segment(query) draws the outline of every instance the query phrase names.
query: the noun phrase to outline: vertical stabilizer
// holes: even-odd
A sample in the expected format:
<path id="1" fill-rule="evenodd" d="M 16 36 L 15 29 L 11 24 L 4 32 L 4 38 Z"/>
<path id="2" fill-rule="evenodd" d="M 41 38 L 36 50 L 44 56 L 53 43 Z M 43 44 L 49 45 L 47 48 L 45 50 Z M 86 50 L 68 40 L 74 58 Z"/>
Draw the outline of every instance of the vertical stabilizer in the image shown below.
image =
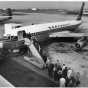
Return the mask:
<path id="1" fill-rule="evenodd" d="M 77 20 L 81 20 L 83 13 L 83 11 L 85 3 L 83 1 L 79 14 L 77 18 Z"/>

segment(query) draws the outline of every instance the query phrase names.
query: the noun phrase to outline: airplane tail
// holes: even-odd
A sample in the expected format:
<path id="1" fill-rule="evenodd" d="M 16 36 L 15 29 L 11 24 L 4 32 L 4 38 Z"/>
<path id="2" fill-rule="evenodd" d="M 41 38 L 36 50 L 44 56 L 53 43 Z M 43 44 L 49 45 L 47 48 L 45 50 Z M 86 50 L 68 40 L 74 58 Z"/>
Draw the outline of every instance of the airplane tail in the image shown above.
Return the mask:
<path id="1" fill-rule="evenodd" d="M 9 17 L 10 20 L 12 17 L 12 11 L 9 7 L 7 10 L 6 8 L 6 12 Z"/>
<path id="2" fill-rule="evenodd" d="M 77 18 L 77 20 L 81 20 L 83 13 L 83 11 L 85 3 L 83 1 L 79 14 Z"/>

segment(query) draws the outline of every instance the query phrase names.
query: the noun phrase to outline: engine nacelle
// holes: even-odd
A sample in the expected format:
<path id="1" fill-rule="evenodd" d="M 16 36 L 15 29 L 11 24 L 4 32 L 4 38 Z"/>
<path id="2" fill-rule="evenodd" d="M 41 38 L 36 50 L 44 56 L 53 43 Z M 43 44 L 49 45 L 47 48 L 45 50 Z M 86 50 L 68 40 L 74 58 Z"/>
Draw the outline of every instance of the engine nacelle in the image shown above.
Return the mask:
<path id="1" fill-rule="evenodd" d="M 78 49 L 82 49 L 81 48 L 85 47 L 87 42 L 86 41 L 82 41 L 78 40 L 76 44 L 75 43 L 75 47 Z"/>

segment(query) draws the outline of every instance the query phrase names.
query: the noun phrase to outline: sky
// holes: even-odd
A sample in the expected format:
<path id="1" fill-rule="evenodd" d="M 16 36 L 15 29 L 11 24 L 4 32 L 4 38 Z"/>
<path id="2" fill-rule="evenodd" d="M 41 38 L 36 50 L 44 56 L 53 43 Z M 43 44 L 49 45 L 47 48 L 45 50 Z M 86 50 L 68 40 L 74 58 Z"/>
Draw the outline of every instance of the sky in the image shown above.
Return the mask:
<path id="1" fill-rule="evenodd" d="M 51 8 L 64 9 L 79 9 L 82 3 L 82 1 L 78 2 L 72 1 L 61 1 L 63 2 L 59 1 L 54 1 L 56 2 L 52 1 L 47 1 L 49 2 L 43 1 L 0 1 L 0 8 L 13 8 L 17 9 L 18 8 L 19 9 L 20 8 L 24 9 L 22 8 L 41 8 L 42 9 L 43 8 L 48 9 L 46 8 Z M 88 8 L 88 3 L 86 0 L 85 4 L 85 8 Z"/>

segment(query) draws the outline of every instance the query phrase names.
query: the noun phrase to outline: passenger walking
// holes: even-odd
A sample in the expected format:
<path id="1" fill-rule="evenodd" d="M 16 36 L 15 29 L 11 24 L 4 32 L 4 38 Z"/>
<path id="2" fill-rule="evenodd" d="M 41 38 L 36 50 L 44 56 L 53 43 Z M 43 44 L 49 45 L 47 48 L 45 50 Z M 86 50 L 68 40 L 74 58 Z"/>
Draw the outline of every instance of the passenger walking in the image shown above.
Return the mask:
<path id="1" fill-rule="evenodd" d="M 53 70 L 54 64 L 50 63 L 48 67 L 48 73 L 49 77 L 53 77 Z"/>
<path id="2" fill-rule="evenodd" d="M 67 76 L 69 80 L 73 74 L 73 71 L 70 67 L 67 72 Z"/>
<path id="3" fill-rule="evenodd" d="M 73 75 L 73 71 L 70 67 L 67 72 L 66 85 L 66 86 L 70 87 L 73 86 L 73 79 L 75 82 Z"/>
<path id="4" fill-rule="evenodd" d="M 67 67 L 63 67 L 65 68 L 62 68 L 62 74 L 65 79 L 66 79 L 67 75 L 68 68 Z"/>
<path id="5" fill-rule="evenodd" d="M 63 69 L 62 68 L 62 67 L 60 63 L 57 63 L 57 69 L 58 71 Z"/>
<path id="6" fill-rule="evenodd" d="M 59 86 L 61 87 L 65 87 L 66 82 L 65 78 L 61 77 L 59 80 Z"/>
<path id="7" fill-rule="evenodd" d="M 53 73 L 55 82 L 56 81 L 58 80 L 57 68 L 57 64 L 54 64 Z"/>
<path id="8" fill-rule="evenodd" d="M 80 74 L 81 73 L 77 72 L 76 77 L 76 86 L 79 86 L 80 82 Z"/>
<path id="9" fill-rule="evenodd" d="M 47 57 L 46 66 L 47 66 L 49 78 L 52 77 L 53 77 L 53 72 L 54 64 L 52 63 L 51 62 L 49 57 Z"/>
<path id="10" fill-rule="evenodd" d="M 57 72 L 58 76 L 58 81 L 62 76 L 62 70 L 58 70 Z"/>
<path id="11" fill-rule="evenodd" d="M 23 43 L 27 46 L 27 50 L 26 50 L 29 56 L 33 56 L 32 55 L 30 48 L 29 49 L 30 45 L 34 42 L 28 38 L 24 38 L 25 43 Z"/>
<path id="12" fill-rule="evenodd" d="M 47 58 L 47 56 L 46 55 L 42 55 L 44 61 L 46 64 Z"/>
<path id="13" fill-rule="evenodd" d="M 66 67 L 66 65 L 64 63 L 62 66 L 62 72 Z"/>
<path id="14" fill-rule="evenodd" d="M 73 76 L 71 77 L 72 79 L 71 78 L 73 86 L 76 86 L 74 87 L 79 86 L 80 82 L 80 73 L 79 72 L 75 73 L 77 72 L 73 72 Z"/>

